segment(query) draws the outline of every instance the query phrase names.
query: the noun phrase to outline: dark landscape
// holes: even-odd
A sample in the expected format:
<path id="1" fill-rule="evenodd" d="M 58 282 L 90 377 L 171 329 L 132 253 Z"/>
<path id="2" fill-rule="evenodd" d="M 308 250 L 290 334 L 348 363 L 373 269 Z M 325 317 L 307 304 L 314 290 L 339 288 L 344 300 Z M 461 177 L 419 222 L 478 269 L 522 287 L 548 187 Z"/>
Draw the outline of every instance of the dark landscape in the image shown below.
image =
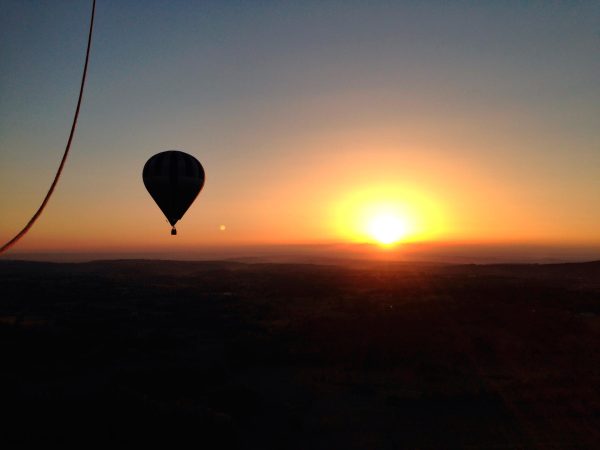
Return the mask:
<path id="1" fill-rule="evenodd" d="M 352 261 L 336 264 L 294 264 L 123 260 L 82 263 L 48 263 L 0 260 L 0 341 L 2 356 L 2 440 L 9 444 L 75 444 L 85 448 L 91 444 L 160 445 L 166 448 L 314 449 L 519 449 L 600 448 L 600 262 L 538 265 L 457 265 Z"/>

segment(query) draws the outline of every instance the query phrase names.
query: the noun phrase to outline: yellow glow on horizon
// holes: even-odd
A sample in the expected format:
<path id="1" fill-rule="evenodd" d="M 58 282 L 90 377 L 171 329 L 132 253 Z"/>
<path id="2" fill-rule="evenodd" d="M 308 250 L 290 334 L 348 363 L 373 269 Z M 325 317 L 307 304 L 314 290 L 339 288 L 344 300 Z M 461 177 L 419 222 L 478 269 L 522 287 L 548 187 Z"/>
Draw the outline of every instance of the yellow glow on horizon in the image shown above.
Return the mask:
<path id="1" fill-rule="evenodd" d="M 384 246 L 389 246 L 401 242 L 410 242 L 434 239 L 444 230 L 442 215 L 439 207 L 430 199 L 413 189 L 385 185 L 361 189 L 351 194 L 337 205 L 335 216 L 335 225 L 338 232 L 343 238 L 355 242 L 376 242 Z"/>

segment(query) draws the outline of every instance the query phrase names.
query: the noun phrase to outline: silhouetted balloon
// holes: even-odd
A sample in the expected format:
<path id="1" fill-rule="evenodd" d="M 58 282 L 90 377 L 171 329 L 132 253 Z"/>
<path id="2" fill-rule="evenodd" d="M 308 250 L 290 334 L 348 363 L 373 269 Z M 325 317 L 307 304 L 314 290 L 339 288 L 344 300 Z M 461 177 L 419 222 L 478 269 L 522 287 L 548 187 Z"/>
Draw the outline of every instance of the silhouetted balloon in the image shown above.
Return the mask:
<path id="1" fill-rule="evenodd" d="M 204 169 L 198 160 L 189 154 L 175 150 L 169 150 L 157 154 L 151 157 L 146 163 L 143 170 L 143 181 L 146 188 L 172 226 L 171 234 L 176 235 L 175 224 L 180 220 L 193 202 L 204 185 L 205 177 Z"/>

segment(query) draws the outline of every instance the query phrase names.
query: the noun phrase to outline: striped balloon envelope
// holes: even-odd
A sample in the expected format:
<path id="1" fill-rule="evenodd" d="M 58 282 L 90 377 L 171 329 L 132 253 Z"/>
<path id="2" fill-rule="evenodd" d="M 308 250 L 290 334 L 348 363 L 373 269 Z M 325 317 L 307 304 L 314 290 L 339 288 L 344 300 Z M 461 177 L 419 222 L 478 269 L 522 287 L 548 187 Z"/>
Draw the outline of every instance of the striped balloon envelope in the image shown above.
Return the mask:
<path id="1" fill-rule="evenodd" d="M 168 220 L 172 227 L 171 234 L 176 235 L 175 224 L 180 220 L 191 205 L 203 187 L 205 180 L 204 169 L 198 160 L 189 154 L 175 150 L 169 150 L 157 154 L 151 157 L 146 163 L 143 170 L 143 181 L 146 188 Z"/>

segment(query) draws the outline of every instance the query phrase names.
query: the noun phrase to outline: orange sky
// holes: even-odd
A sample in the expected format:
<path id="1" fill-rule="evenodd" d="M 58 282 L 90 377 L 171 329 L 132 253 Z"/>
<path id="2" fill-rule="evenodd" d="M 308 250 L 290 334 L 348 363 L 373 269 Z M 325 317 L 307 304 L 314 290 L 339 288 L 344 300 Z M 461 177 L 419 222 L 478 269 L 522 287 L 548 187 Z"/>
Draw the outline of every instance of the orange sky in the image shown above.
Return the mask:
<path id="1" fill-rule="evenodd" d="M 541 16 L 538 7 L 484 5 L 445 10 L 447 6 L 332 4 L 264 8 L 185 5 L 182 11 L 132 4 L 100 6 L 87 90 L 73 149 L 62 179 L 43 217 L 19 245 L 18 251 L 182 250 L 204 245 L 276 244 L 366 241 L 365 222 L 380 207 L 395 209 L 410 226 L 405 240 L 590 245 L 600 244 L 600 174 L 597 34 L 593 17 L 598 7 L 585 3 L 571 10 L 568 21 L 561 6 L 549 6 Z M 56 24 L 37 8 L 14 4 L 1 22 L 9 38 L 0 45 L 7 62 L 3 71 L 0 185 L 0 239 L 6 241 L 19 231 L 39 205 L 57 167 L 71 117 L 83 55 L 87 9 L 80 5 Z M 205 167 L 207 179 L 204 190 L 178 225 L 179 235 L 171 238 L 167 222 L 142 185 L 141 170 L 148 157 L 167 149 L 179 149 L 195 155 Z M 36 31 L 23 40 L 10 18 L 18 17 Z"/>

